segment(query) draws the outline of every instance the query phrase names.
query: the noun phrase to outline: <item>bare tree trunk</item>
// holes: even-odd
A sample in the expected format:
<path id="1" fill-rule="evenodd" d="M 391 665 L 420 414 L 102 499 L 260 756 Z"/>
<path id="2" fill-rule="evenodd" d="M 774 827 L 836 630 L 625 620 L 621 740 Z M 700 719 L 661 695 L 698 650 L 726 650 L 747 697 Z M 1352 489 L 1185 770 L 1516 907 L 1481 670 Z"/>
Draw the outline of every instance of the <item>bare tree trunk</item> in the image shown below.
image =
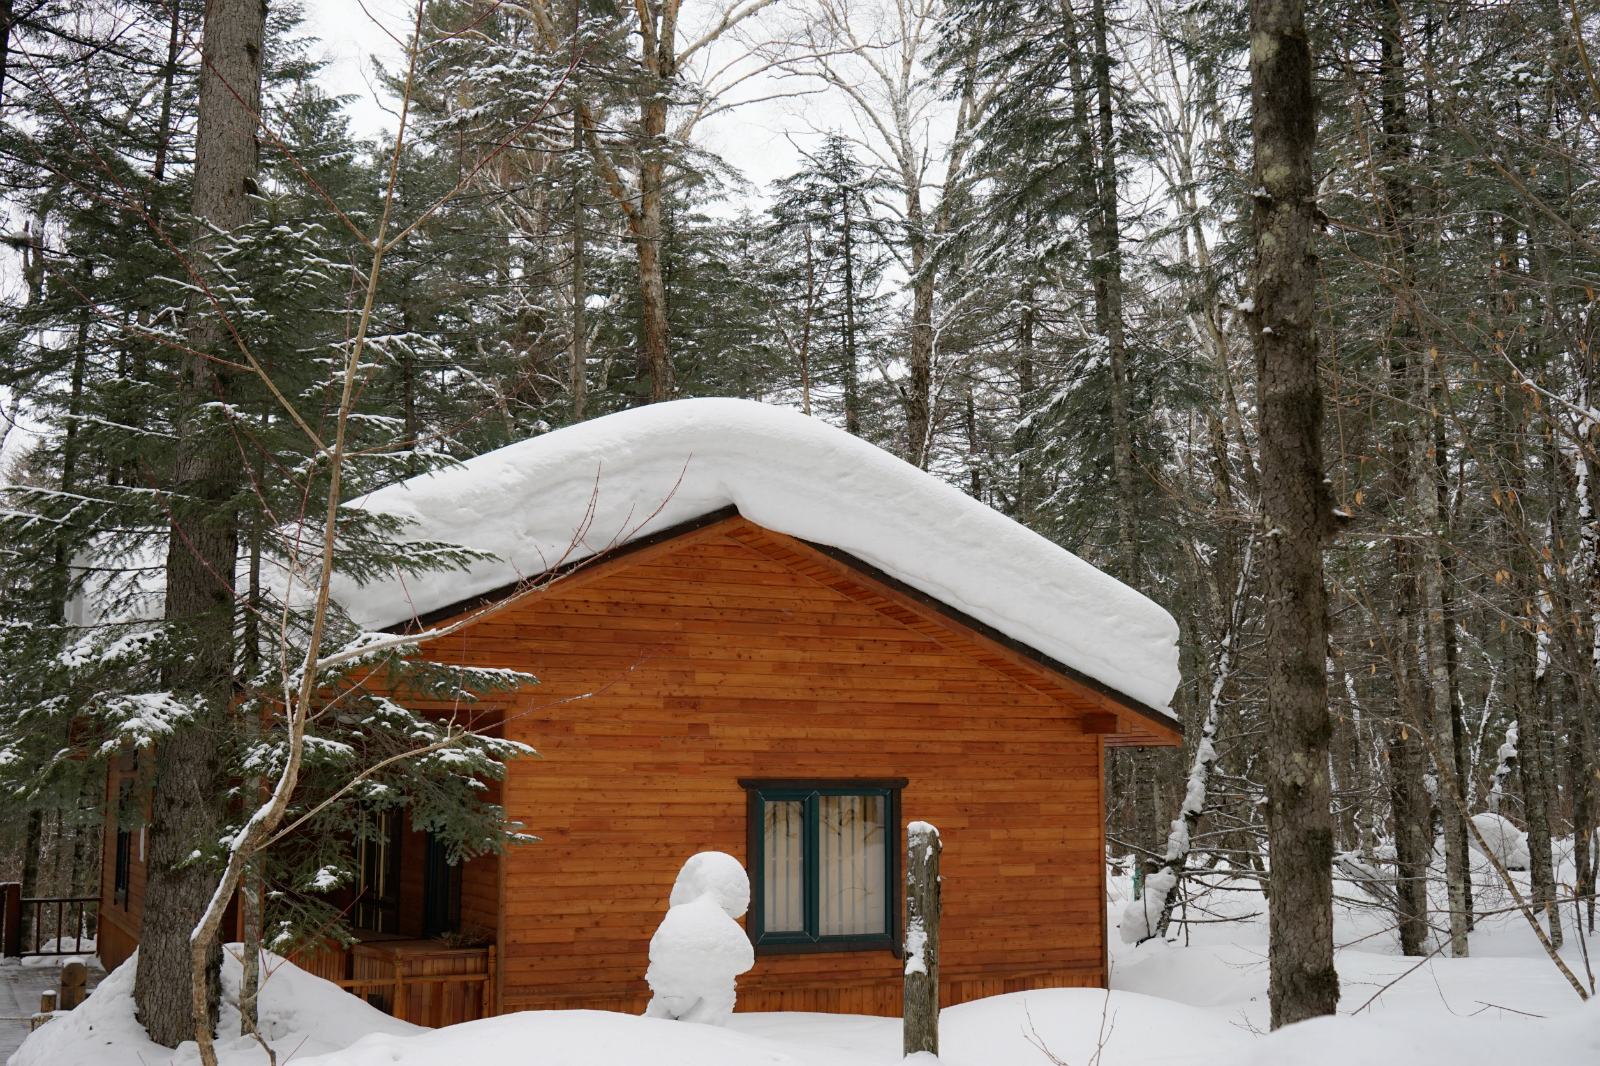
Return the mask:
<path id="1" fill-rule="evenodd" d="M 0 0 L 0 111 L 4 110 L 6 75 L 7 77 L 13 18 L 14 0 Z"/>
<path id="2" fill-rule="evenodd" d="M 1439 804 L 1444 834 L 1446 880 L 1452 957 L 1460 958 L 1469 955 L 1470 902 L 1468 898 L 1469 862 L 1465 813 L 1450 800 L 1449 777 L 1466 796 L 1464 767 L 1458 760 L 1456 719 L 1445 635 L 1452 622 L 1448 609 L 1443 548 L 1449 537 L 1443 524 L 1440 500 L 1441 487 L 1433 475 L 1438 466 L 1427 455 L 1435 443 L 1431 433 L 1420 437 L 1413 464 L 1416 475 L 1416 498 L 1426 528 L 1421 557 L 1422 627 L 1426 636 L 1429 696 L 1434 750 L 1440 760 Z"/>
<path id="3" fill-rule="evenodd" d="M 846 432 L 859 435 L 861 431 L 859 384 L 859 359 L 857 345 L 856 301 L 857 296 L 854 266 L 855 246 L 852 194 L 847 189 L 841 196 L 841 255 L 843 270 L 843 292 L 844 304 L 841 371 Z"/>
<path id="4" fill-rule="evenodd" d="M 1093 73 L 1097 107 L 1097 235 L 1093 273 L 1097 328 L 1104 340 L 1111 381 L 1110 398 L 1113 439 L 1113 475 L 1117 488 L 1118 548 L 1119 578 L 1136 588 L 1139 584 L 1139 539 L 1137 507 L 1133 477 L 1129 379 L 1123 301 L 1123 284 L 1120 242 L 1118 153 L 1113 118 L 1113 93 L 1105 0 L 1093 0 L 1091 14 L 1094 39 Z"/>
<path id="5" fill-rule="evenodd" d="M 639 188 L 639 204 L 633 228 L 638 258 L 641 305 L 641 341 L 638 376 L 649 380 L 648 400 L 641 394 L 637 402 L 662 402 L 673 398 L 675 387 L 671 355 L 667 301 L 662 259 L 664 182 L 668 149 L 666 138 L 670 88 L 678 70 L 675 43 L 679 0 L 664 0 L 659 19 L 641 19 L 646 73 L 640 103 L 640 131 L 642 139 L 637 156 Z"/>
<path id="6" fill-rule="evenodd" d="M 1519 766 L 1528 836 L 1532 904 L 1545 915 L 1551 944 L 1558 949 L 1562 946 L 1562 927 L 1556 900 L 1550 809 L 1549 778 L 1545 747 L 1542 742 L 1543 718 L 1550 706 L 1549 671 L 1537 634 L 1527 634 L 1523 642 L 1534 646 L 1528 648 L 1527 655 L 1533 670 L 1526 698 L 1519 700 L 1516 711 L 1520 738 Z"/>
<path id="7" fill-rule="evenodd" d="M 242 928 L 242 965 L 243 971 L 239 996 L 240 1035 L 250 1035 L 256 1032 L 259 1024 L 258 1000 L 260 985 L 261 939 L 263 920 L 263 891 L 261 861 L 256 858 L 241 880 L 239 895 L 239 911 Z M 256 787 L 249 790 L 251 794 L 260 795 L 259 782 Z"/>
<path id="8" fill-rule="evenodd" d="M 24 899 L 38 895 L 40 856 L 44 841 L 43 826 L 44 815 L 42 809 L 34 808 L 29 810 L 23 849 L 23 864 L 21 876 L 20 894 Z M 34 930 L 32 912 L 25 907 L 21 914 L 20 934 L 22 950 L 30 950 L 35 946 L 33 938 Z"/>
<path id="9" fill-rule="evenodd" d="M 1403 714 L 1391 724 L 1388 742 L 1391 806 L 1396 857 L 1396 891 L 1400 907 L 1397 928 L 1402 954 L 1410 956 L 1424 956 L 1428 927 L 1428 904 L 1426 881 L 1431 845 L 1429 829 L 1429 803 L 1424 783 L 1425 755 L 1421 737 L 1404 719 L 1410 716 Z M 1395 683 L 1416 690 L 1408 681 L 1397 678 Z M 1410 634 L 1402 624 L 1401 646 Z"/>
<path id="10" fill-rule="evenodd" d="M 1249 318 L 1257 365 L 1264 549 L 1262 598 L 1265 605 L 1268 740 L 1266 764 L 1267 812 L 1273 884 L 1270 911 L 1271 1024 L 1273 1028 L 1336 1011 L 1340 988 L 1333 960 L 1332 913 L 1333 836 L 1329 748 L 1332 730 L 1326 691 L 1326 594 L 1323 577 L 1323 545 L 1336 531 L 1331 498 L 1323 477 L 1321 438 L 1323 404 L 1318 375 L 1314 313 L 1317 270 L 1313 242 L 1318 211 L 1312 167 L 1317 118 L 1303 0 L 1250 0 L 1255 269 L 1254 311 Z"/>
<path id="11" fill-rule="evenodd" d="M 586 419 L 587 356 L 586 295 L 584 229 L 584 200 L 581 172 L 574 178 L 571 282 L 573 298 L 570 374 L 570 388 L 574 422 L 580 422 Z M 573 120 L 573 151 L 575 157 L 582 153 L 584 144 L 583 128 L 578 112 L 578 104 L 575 98 Z"/>
<path id="12" fill-rule="evenodd" d="M 166 680 L 173 692 L 197 709 L 191 722 L 157 745 L 153 776 L 146 894 L 135 987 L 138 1016 L 153 1041 L 169 1047 L 195 1037 L 189 936 L 204 912 L 217 883 L 211 862 L 190 856 L 216 847 L 220 824 L 219 732 L 225 730 L 233 685 L 233 581 L 239 542 L 235 501 L 240 466 L 229 435 L 217 431 L 215 403 L 228 398 L 229 378 L 208 356 L 220 350 L 226 337 L 211 308 L 199 299 L 190 309 L 189 348 L 177 387 L 183 404 L 176 426 L 165 613 L 176 649 Z M 210 227 L 233 231 L 251 220 L 260 150 L 256 137 L 266 5 L 260 0 L 210 0 L 205 14 L 193 184 L 193 214 L 202 222 L 190 247 L 191 266 L 205 277 Z M 210 1004 L 214 1026 L 219 987 L 220 947 L 213 947 Z"/>

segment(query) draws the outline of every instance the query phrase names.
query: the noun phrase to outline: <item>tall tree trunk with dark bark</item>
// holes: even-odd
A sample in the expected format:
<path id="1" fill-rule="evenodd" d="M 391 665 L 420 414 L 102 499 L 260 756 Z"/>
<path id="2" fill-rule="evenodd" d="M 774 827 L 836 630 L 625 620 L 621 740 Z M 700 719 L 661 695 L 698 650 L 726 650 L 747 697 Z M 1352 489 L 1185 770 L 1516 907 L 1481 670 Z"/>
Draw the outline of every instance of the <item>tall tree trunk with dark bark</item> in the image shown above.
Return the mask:
<path id="1" fill-rule="evenodd" d="M 1113 441 L 1112 463 L 1117 495 L 1118 557 L 1119 578 L 1132 586 L 1139 587 L 1139 540 L 1137 502 L 1134 487 L 1129 375 L 1123 300 L 1123 285 L 1119 209 L 1118 148 L 1113 118 L 1114 106 L 1105 0 L 1093 0 L 1091 12 L 1094 51 L 1093 75 L 1097 109 L 1095 194 L 1097 231 L 1093 277 L 1097 329 L 1105 343 L 1110 380 L 1110 400 Z"/>
<path id="2" fill-rule="evenodd" d="M 1532 667 L 1530 681 L 1517 705 L 1516 714 L 1521 740 L 1519 769 L 1527 828 L 1532 903 L 1547 919 L 1550 942 L 1558 948 L 1563 944 L 1562 925 L 1557 903 L 1553 850 L 1549 762 L 1544 742 L 1545 716 L 1551 712 L 1550 665 L 1546 659 L 1536 630 L 1524 634 L 1525 659 Z"/>
<path id="3" fill-rule="evenodd" d="M 934 297 L 934 272 L 929 260 L 930 246 L 927 220 L 923 208 L 920 184 L 914 179 L 907 182 L 906 203 L 906 225 L 909 237 L 912 284 L 912 309 L 909 340 L 907 378 L 901 389 L 907 424 L 907 460 L 922 467 L 927 461 L 932 429 L 932 377 L 934 342 L 933 319 Z"/>
<path id="4" fill-rule="evenodd" d="M 666 134 L 671 86 L 677 73 L 676 36 L 679 0 L 664 0 L 658 18 L 640 20 L 646 76 L 640 101 L 640 147 L 637 155 L 639 202 L 636 214 L 630 220 L 637 253 L 640 284 L 640 342 L 637 377 L 649 381 L 648 395 L 641 393 L 635 401 L 654 403 L 672 399 L 675 391 L 663 257 L 663 202 L 668 148 Z"/>
<path id="5" fill-rule="evenodd" d="M 1332 727 L 1326 692 L 1327 607 L 1322 558 L 1324 544 L 1336 532 L 1332 503 L 1323 475 L 1321 432 L 1323 416 L 1314 319 L 1317 267 L 1312 245 L 1319 212 L 1312 169 L 1316 126 L 1311 57 L 1303 0 L 1250 0 L 1250 46 L 1254 155 L 1254 311 L 1249 318 L 1257 365 L 1264 552 L 1262 572 L 1266 627 L 1267 758 L 1266 785 L 1272 884 L 1269 943 L 1271 1024 L 1273 1028 L 1335 1011 L 1340 993 L 1333 961 L 1332 912 L 1333 821 L 1331 811 L 1330 750 Z"/>
<path id="6" fill-rule="evenodd" d="M 1427 754 L 1416 719 L 1423 715 L 1423 689 L 1414 652 L 1420 638 L 1415 553 L 1409 544 L 1397 545 L 1396 633 L 1393 659 L 1397 715 L 1391 723 L 1387 744 L 1398 900 L 1397 931 L 1403 956 L 1424 956 L 1428 927 L 1427 871 L 1431 854 L 1430 805 L 1425 783 Z"/>
<path id="7" fill-rule="evenodd" d="M 569 383 L 574 422 L 584 421 L 586 417 L 587 383 L 587 331 L 585 302 L 587 290 L 585 275 L 584 198 L 581 172 L 575 176 L 573 193 L 571 282 L 573 303 Z M 580 157 L 584 146 L 583 129 L 579 114 L 579 105 L 575 95 L 573 121 L 573 153 Z"/>
<path id="8" fill-rule="evenodd" d="M 234 665 L 234 578 L 239 537 L 237 507 L 240 461 L 216 405 L 229 399 L 229 375 L 211 356 L 226 355 L 227 333 L 203 298 L 189 308 L 188 347 L 177 384 L 180 402 L 169 504 L 172 516 L 167 557 L 165 619 L 175 649 L 165 679 L 172 692 L 195 709 L 191 719 L 157 744 L 152 782 L 147 883 L 135 988 L 138 1016 L 153 1041 L 171 1047 L 195 1037 L 189 939 L 217 884 L 207 853 L 216 847 L 221 821 L 220 739 L 228 724 Z M 202 279 L 208 273 L 209 229 L 234 230 L 250 221 L 260 158 L 256 131 L 266 5 L 260 0 L 210 0 L 205 14 L 193 177 L 192 213 L 200 220 L 188 256 Z M 220 946 L 212 950 L 211 1000 L 214 1025 L 219 986 Z"/>

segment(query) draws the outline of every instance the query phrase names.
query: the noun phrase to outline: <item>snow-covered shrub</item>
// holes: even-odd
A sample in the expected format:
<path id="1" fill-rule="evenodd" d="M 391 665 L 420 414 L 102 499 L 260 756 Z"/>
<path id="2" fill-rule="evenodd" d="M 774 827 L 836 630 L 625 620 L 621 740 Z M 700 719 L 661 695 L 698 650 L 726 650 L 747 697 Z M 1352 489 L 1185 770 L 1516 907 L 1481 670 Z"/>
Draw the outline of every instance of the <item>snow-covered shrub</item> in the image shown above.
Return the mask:
<path id="1" fill-rule="evenodd" d="M 1528 870 L 1530 860 L 1526 833 L 1519 830 L 1507 818 L 1495 813 L 1482 813 L 1472 817 L 1472 821 L 1493 855 L 1509 870 Z M 1476 837 L 1469 833 L 1469 843 L 1474 850 L 1483 851 Z"/>
<path id="2" fill-rule="evenodd" d="M 728 854 L 712 851 L 694 855 L 683 865 L 669 899 L 669 910 L 650 943 L 650 964 L 645 977 L 653 993 L 645 1016 L 721 1025 L 731 1016 L 735 1003 L 735 979 L 754 965 L 753 946 L 737 920 L 749 907 L 750 883 L 740 862 Z"/>

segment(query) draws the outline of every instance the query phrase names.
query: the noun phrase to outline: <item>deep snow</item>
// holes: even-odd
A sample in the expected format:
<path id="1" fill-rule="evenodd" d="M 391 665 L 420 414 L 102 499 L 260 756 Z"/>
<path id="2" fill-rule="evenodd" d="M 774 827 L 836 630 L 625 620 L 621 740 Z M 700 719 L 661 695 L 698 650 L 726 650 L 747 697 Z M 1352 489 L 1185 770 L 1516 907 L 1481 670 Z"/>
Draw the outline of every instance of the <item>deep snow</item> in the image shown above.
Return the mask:
<path id="1" fill-rule="evenodd" d="M 1267 932 L 1261 896 L 1243 878 L 1195 895 L 1180 913 L 1197 923 L 1176 929 L 1174 942 L 1155 940 L 1133 947 L 1111 938 L 1111 990 L 1061 989 L 1021 992 L 963 1004 L 941 1012 L 941 1059 L 948 1066 L 1089 1066 L 1098 1054 L 1098 1066 L 1503 1066 L 1525 1062 L 1546 1066 L 1588 1066 L 1600 1062 L 1600 1001 L 1583 1004 L 1543 953 L 1520 913 L 1499 913 L 1480 918 L 1468 959 L 1401 957 L 1385 914 L 1352 902 L 1360 888 L 1340 881 L 1334 931 L 1342 990 L 1340 1014 L 1268 1033 Z M 591 1011 L 528 1012 L 432 1031 L 397 1021 L 275 957 L 263 995 L 263 1025 L 284 1066 L 808 1066 L 902 1066 L 898 1019 L 802 1013 L 734 1014 L 723 1027 Z M 172 1052 L 149 1043 L 133 1018 L 132 961 L 107 977 L 82 1007 L 43 1026 L 11 1060 L 11 1066 L 188 1066 L 197 1059 L 192 1043 Z M 237 1036 L 237 1012 L 224 1007 L 221 1050 L 223 1066 L 264 1066 L 264 1052 Z M 1479 910 L 1498 911 L 1510 898 L 1481 857 L 1473 869 Z M 739 885 L 711 876 L 684 888 L 709 903 L 721 892 L 737 908 Z M 1126 908 L 1131 880 L 1125 875 L 1108 878 L 1108 919 L 1115 923 Z M 1563 957 L 1582 980 L 1588 978 L 1569 904 Z M 224 999 L 236 998 L 240 967 L 230 954 L 224 965 Z M 1558 849 L 1559 877 L 1571 882 L 1570 844 Z"/>
<path id="2" fill-rule="evenodd" d="M 1014 638 L 1158 710 L 1167 710 L 1179 679 L 1176 623 L 1163 608 L 1075 556 L 935 477 L 852 435 L 795 411 L 745 400 L 695 399 L 639 407 L 532 438 L 374 493 L 355 504 L 409 520 L 405 539 L 447 542 L 493 553 L 499 560 L 358 587 L 346 578 L 336 581 L 335 596 L 364 628 L 386 627 L 734 504 L 745 517 L 769 529 L 844 550 Z"/>
<path id="3" fill-rule="evenodd" d="M 71 1012 L 61 1012 L 29 1037 L 7 1063 L 11 1066 L 187 1066 L 199 1062 L 197 1047 L 191 1040 L 172 1050 L 151 1042 L 136 1019 L 133 990 L 137 953 L 102 980 L 84 1003 Z M 409 1036 L 429 1031 L 393 1018 L 278 956 L 263 952 L 263 981 L 259 1002 L 260 1031 L 277 1052 L 279 1064 L 343 1048 L 371 1034 Z M 237 1003 L 242 974 L 238 943 L 225 950 L 222 970 L 223 1006 L 219 1021 L 217 1049 L 222 1066 L 258 1066 L 268 1059 L 254 1039 L 240 1036 Z"/>

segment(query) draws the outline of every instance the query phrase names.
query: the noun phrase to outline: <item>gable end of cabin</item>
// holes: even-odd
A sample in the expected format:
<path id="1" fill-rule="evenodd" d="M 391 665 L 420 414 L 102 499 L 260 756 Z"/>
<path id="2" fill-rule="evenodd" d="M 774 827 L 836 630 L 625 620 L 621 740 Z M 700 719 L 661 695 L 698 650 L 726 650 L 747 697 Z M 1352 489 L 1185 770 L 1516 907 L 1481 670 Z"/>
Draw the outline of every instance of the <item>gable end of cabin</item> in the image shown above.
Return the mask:
<path id="1" fill-rule="evenodd" d="M 801 1010 L 898 1015 L 901 997 L 899 864 L 907 821 L 932 821 L 945 836 L 942 998 L 948 1005 L 999 993 L 1045 987 L 1104 987 L 1103 760 L 1106 743 L 1177 744 L 1178 732 L 1166 717 L 1090 681 L 850 557 L 758 526 L 730 508 L 620 549 L 521 596 L 496 593 L 419 619 L 430 624 L 500 599 L 492 615 L 422 652 L 438 662 L 528 670 L 541 680 L 505 709 L 504 736 L 533 745 L 543 757 L 513 763 L 503 791 L 510 816 L 540 838 L 500 859 L 497 1000 L 499 1009 L 590 1008 L 642 1012 L 649 944 L 682 861 L 704 849 L 726 851 L 746 864 L 757 899 L 745 923 L 757 946 L 757 965 L 739 980 L 740 1010 Z M 829 903 L 830 884 L 842 885 L 865 905 Z"/>

